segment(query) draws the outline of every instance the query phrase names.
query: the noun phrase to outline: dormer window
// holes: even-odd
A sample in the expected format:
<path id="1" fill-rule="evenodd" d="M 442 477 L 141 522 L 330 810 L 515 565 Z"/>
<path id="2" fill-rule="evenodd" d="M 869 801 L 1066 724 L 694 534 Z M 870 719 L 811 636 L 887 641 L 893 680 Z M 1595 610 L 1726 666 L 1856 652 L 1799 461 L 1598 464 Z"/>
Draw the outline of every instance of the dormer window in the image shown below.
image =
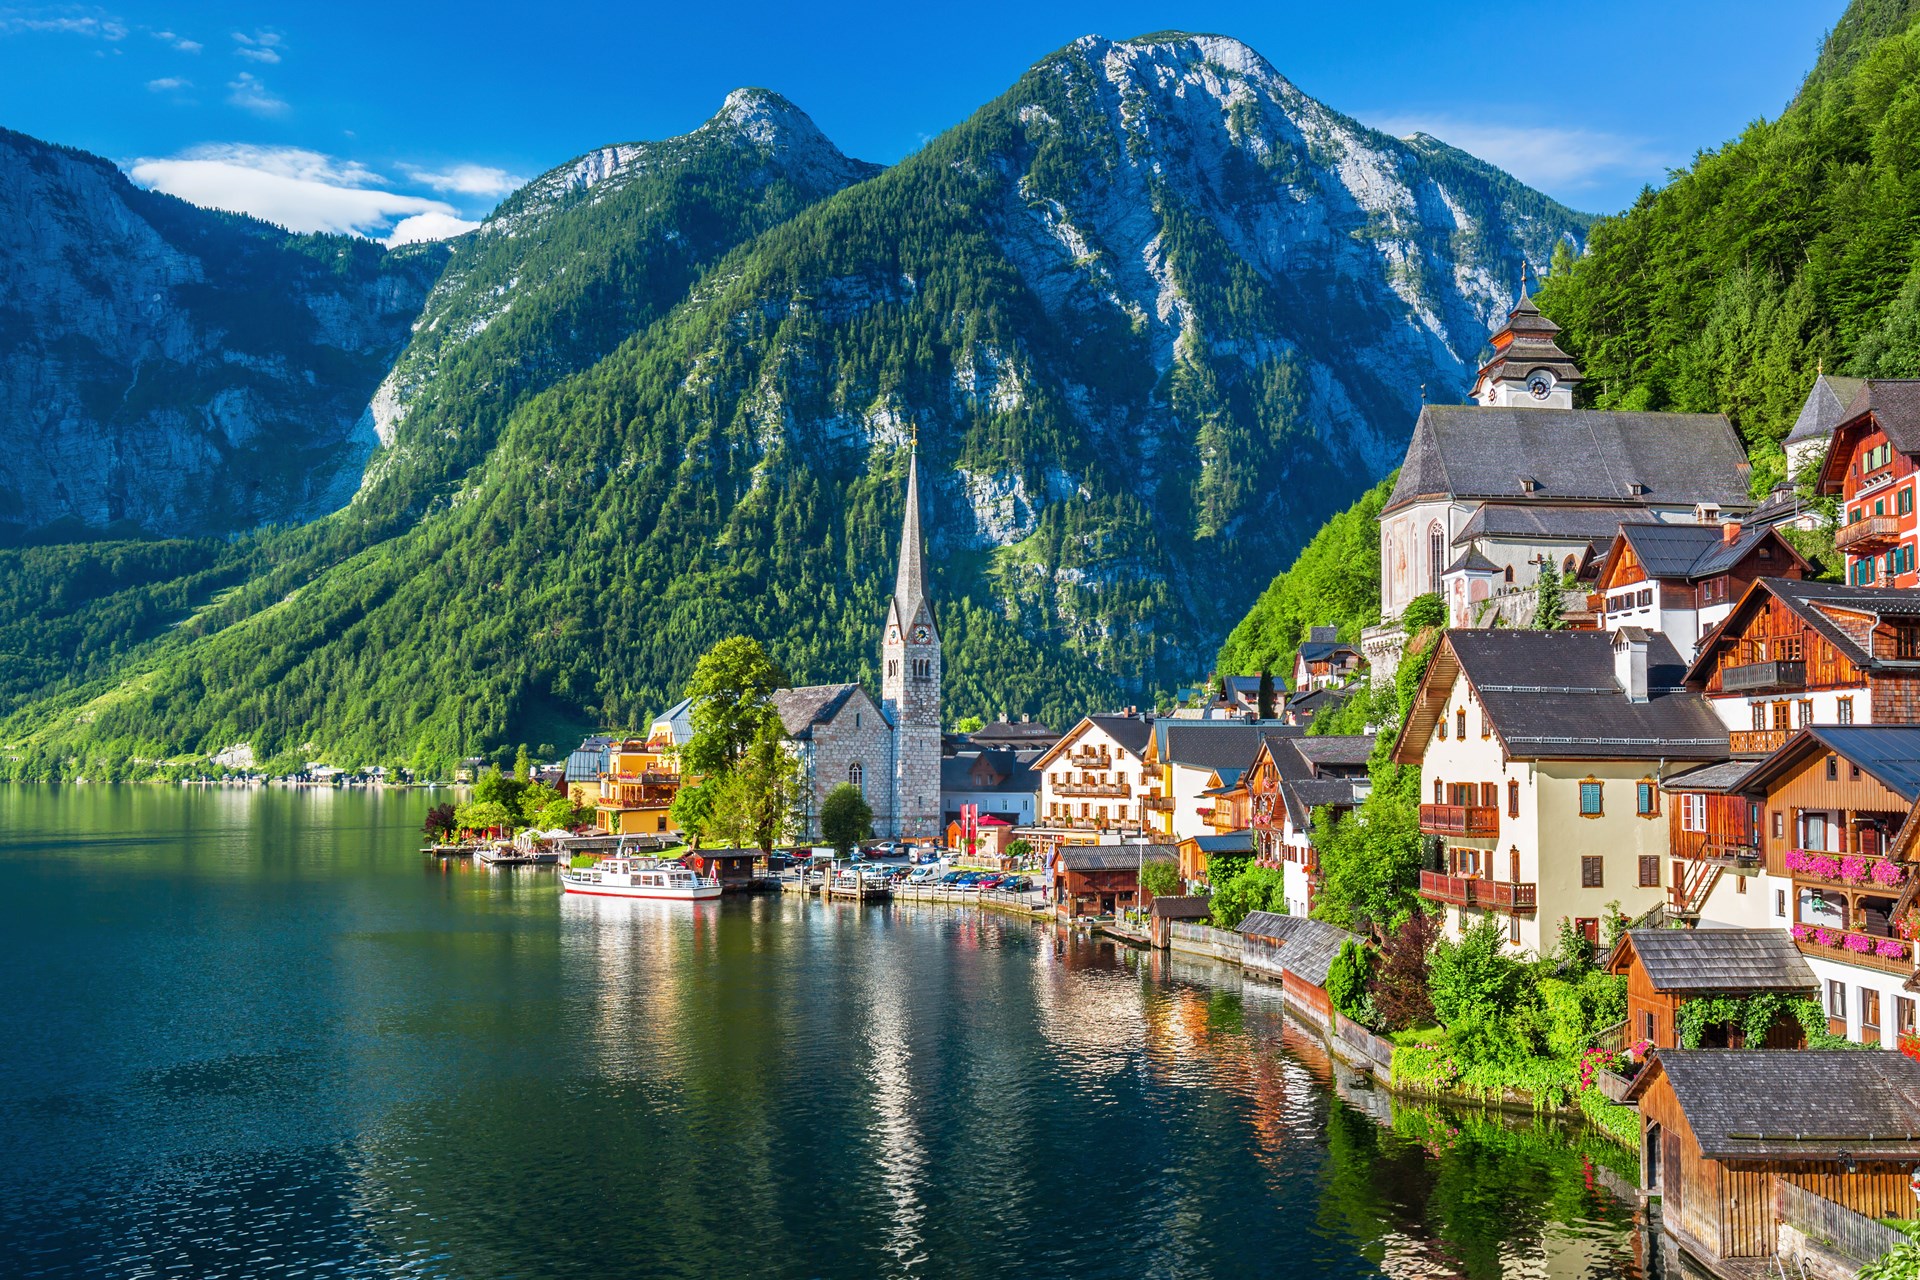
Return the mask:
<path id="1" fill-rule="evenodd" d="M 1522 492 L 1527 493 L 1532 493 L 1537 492 L 1542 488 L 1537 479 L 1530 477 L 1521 477 L 1520 484 Z"/>
<path id="2" fill-rule="evenodd" d="M 1645 496 L 1649 491 L 1648 486 L 1636 481 L 1629 483 L 1628 488 L 1631 495 L 1636 496 Z"/>

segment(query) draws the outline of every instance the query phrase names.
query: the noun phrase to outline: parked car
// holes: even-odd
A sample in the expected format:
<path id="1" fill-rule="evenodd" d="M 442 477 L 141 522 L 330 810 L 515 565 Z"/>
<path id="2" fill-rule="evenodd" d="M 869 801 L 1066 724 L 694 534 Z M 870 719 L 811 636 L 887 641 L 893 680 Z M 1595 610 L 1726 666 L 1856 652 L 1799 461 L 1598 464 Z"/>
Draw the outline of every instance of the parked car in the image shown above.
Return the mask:
<path id="1" fill-rule="evenodd" d="M 1010 876 L 1001 882 L 998 887 L 1003 891 L 1013 893 L 1022 893 L 1029 892 L 1032 888 L 1032 882 L 1030 878 L 1025 876 Z"/>
<path id="2" fill-rule="evenodd" d="M 982 889 L 990 889 L 997 888 L 1002 884 L 1003 876 L 990 874 L 982 877 L 978 882 L 978 887 Z"/>
<path id="3" fill-rule="evenodd" d="M 939 878 L 939 883 L 946 886 L 957 886 L 963 881 L 968 873 L 956 871 L 951 871 Z"/>

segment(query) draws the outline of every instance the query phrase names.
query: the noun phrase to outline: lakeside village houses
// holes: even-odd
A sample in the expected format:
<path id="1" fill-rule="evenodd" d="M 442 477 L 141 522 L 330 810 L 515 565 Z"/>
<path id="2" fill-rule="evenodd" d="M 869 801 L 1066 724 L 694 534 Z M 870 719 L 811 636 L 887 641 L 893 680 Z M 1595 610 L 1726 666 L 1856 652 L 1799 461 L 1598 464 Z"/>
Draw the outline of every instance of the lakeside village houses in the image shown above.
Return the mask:
<path id="1" fill-rule="evenodd" d="M 1468 405 L 1423 407 L 1381 522 L 1381 623 L 1354 645 L 1315 627 L 1263 721 L 1257 678 L 1232 676 L 1159 717 L 1134 708 L 1086 717 L 1062 733 L 1011 718 L 968 735 L 941 734 L 941 641 L 925 574 L 917 454 L 910 455 L 895 590 L 882 626 L 880 696 L 851 683 L 782 690 L 777 705 L 807 783 L 799 840 L 814 839 L 820 800 L 841 781 L 860 785 L 874 809 L 876 836 L 933 840 L 1000 859 L 1015 838 L 1034 850 L 1053 907 L 1062 917 L 1101 916 L 1142 903 L 1143 862 L 1172 861 L 1194 901 L 1168 902 L 1167 913 L 1199 913 L 1213 855 L 1245 853 L 1283 873 L 1286 912 L 1307 917 L 1319 887 L 1314 815 L 1355 809 L 1367 796 L 1374 736 L 1310 737 L 1304 728 L 1322 704 L 1350 696 L 1355 677 L 1390 678 L 1398 663 L 1400 612 L 1419 594 L 1438 592 L 1449 618 L 1391 757 L 1420 771 L 1420 829 L 1429 844 L 1418 887 L 1453 935 L 1491 915 L 1517 951 L 1549 949 L 1564 919 L 1597 942 L 1610 909 L 1659 923 L 1778 932 L 1803 957 L 1835 1033 L 1891 1049 L 1920 1034 L 1913 926 L 1920 869 L 1920 577 L 1914 566 L 1920 469 L 1920 383 L 1819 377 L 1787 442 L 1799 467 L 1819 460 L 1819 489 L 1841 501 L 1845 583 L 1826 583 L 1781 531 L 1811 521 L 1789 489 L 1753 501 L 1745 450 L 1720 415 L 1577 410 L 1571 396 L 1582 375 L 1524 291 L 1497 333 Z M 685 702 L 661 715 L 644 741 L 589 740 L 567 763 L 568 789 L 611 831 L 668 834 L 674 747 L 691 731 Z M 1566 631 L 1529 629 L 1542 572 L 1564 575 Z"/>
<path id="2" fill-rule="evenodd" d="M 1517 953 L 1550 950 L 1564 921 L 1598 943 L 1614 910 L 1633 922 L 1606 963 L 1628 979 L 1628 1037 L 1648 1040 L 1657 1056 L 1620 1095 L 1641 1111 L 1643 1189 L 1666 1196 L 1669 1235 L 1709 1262 L 1770 1256 L 1786 1228 L 1766 1206 L 1875 1214 L 1906 1208 L 1920 1114 L 1920 651 L 1919 382 L 1818 377 L 1787 443 L 1792 468 L 1837 500 L 1844 583 L 1826 582 L 1783 532 L 1819 521 L 1788 485 L 1755 502 L 1744 448 L 1723 416 L 1574 409 L 1580 373 L 1524 290 L 1493 340 L 1468 405 L 1423 407 L 1381 522 L 1380 622 L 1351 644 L 1316 626 L 1265 709 L 1255 676 L 1181 692 L 1175 712 L 1090 714 L 1062 733 L 1010 717 L 967 736 L 940 732 L 941 643 L 924 572 L 916 454 L 910 460 L 895 592 L 883 624 L 880 696 L 848 683 L 782 691 L 778 708 L 808 784 L 800 839 L 812 839 L 820 800 L 841 781 L 863 787 L 880 836 L 977 841 L 977 859 L 1003 858 L 1016 837 L 1035 851 L 1052 911 L 1070 921 L 1145 906 L 1154 945 L 1204 932 L 1211 858 L 1240 853 L 1282 871 L 1285 913 L 1255 912 L 1240 924 L 1234 957 L 1281 980 L 1294 1006 L 1335 1023 L 1323 984 L 1346 933 L 1309 917 L 1321 882 L 1313 819 L 1356 808 L 1367 796 L 1375 735 L 1309 736 L 1305 726 L 1364 677 L 1391 681 L 1407 638 L 1398 620 L 1415 597 L 1438 593 L 1447 619 L 1390 755 L 1418 772 L 1425 859 L 1417 886 L 1451 937 L 1490 916 Z M 609 831 L 668 832 L 675 746 L 691 731 L 685 702 L 661 715 L 645 740 L 590 739 L 567 763 L 567 785 Z M 1906 1054 L 1810 1054 L 1800 1025 L 1776 1025 L 1758 1045 L 1720 1027 L 1699 1051 L 1680 1048 L 1675 1014 L 1687 1000 L 1762 992 L 1817 998 L 1834 1035 Z M 1562 631 L 1531 629 L 1543 574 L 1563 582 Z M 1795 1072 L 1794 1097 L 1835 1101 L 1789 1123 L 1768 1118 L 1780 1083 Z M 1140 883 L 1147 864 L 1174 865 L 1184 891 L 1152 901 Z M 1782 1134 L 1794 1126 L 1828 1135 L 1812 1145 Z"/>

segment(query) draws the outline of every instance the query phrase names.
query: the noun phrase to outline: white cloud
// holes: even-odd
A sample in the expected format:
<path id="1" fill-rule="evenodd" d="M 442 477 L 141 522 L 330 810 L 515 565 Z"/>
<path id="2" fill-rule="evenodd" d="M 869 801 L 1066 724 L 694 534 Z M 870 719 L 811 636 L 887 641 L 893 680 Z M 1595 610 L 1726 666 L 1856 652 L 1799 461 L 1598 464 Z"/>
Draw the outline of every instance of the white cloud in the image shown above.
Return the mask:
<path id="1" fill-rule="evenodd" d="M 231 32 L 235 45 L 234 53 L 238 56 L 264 64 L 277 64 L 283 60 L 279 49 L 282 44 L 282 38 L 279 33 L 262 29 L 250 35 L 240 32 Z"/>
<path id="2" fill-rule="evenodd" d="M 386 179 L 363 165 L 305 149 L 226 144 L 195 148 L 174 157 L 138 159 L 128 169 L 134 181 L 203 206 L 247 213 L 298 231 L 321 231 L 371 236 L 390 230 L 396 236 L 411 224 L 409 239 L 437 238 L 471 228 L 443 201 L 381 189 Z"/>
<path id="3" fill-rule="evenodd" d="M 1520 126 L 1445 116 L 1401 115 L 1370 121 L 1374 128 L 1403 137 L 1422 131 L 1501 168 L 1531 186 L 1569 191 L 1592 186 L 1611 175 L 1645 173 L 1656 180 L 1666 169 L 1665 161 L 1646 140 L 1587 129 Z"/>
<path id="4" fill-rule="evenodd" d="M 128 27 L 118 18 L 101 9 L 85 6 L 61 6 L 45 8 L 0 9 L 0 36 L 19 34 L 65 34 L 118 42 L 128 34 Z"/>
<path id="5" fill-rule="evenodd" d="M 230 91 L 227 101 L 232 105 L 256 114 L 269 116 L 283 114 L 289 110 L 289 104 L 275 95 L 259 80 L 249 72 L 240 72 L 235 80 L 229 82 L 227 87 Z"/>
<path id="6" fill-rule="evenodd" d="M 192 88 L 191 82 L 183 78 L 175 77 L 162 77 L 147 82 L 147 88 L 154 92 L 174 92 Z"/>
<path id="7" fill-rule="evenodd" d="M 481 197 L 500 197 L 517 189 L 527 181 L 500 168 L 463 163 L 436 170 L 404 164 L 400 166 L 408 178 L 439 192 Z"/>
<path id="8" fill-rule="evenodd" d="M 154 38 L 167 44 L 177 51 L 198 54 L 204 47 L 202 43 L 179 35 L 169 30 L 156 30 L 149 33 Z"/>
<path id="9" fill-rule="evenodd" d="M 475 229 L 479 223 L 462 219 L 449 213 L 429 212 L 410 216 L 398 222 L 383 242 L 390 247 L 419 242 L 447 239 Z"/>

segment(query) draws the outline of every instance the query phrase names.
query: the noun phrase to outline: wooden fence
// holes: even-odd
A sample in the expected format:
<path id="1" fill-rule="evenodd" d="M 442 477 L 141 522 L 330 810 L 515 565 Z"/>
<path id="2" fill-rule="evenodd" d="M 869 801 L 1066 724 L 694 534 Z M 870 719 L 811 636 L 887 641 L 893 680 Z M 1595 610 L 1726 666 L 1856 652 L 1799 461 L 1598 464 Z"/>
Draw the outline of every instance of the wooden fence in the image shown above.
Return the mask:
<path id="1" fill-rule="evenodd" d="M 1834 1201 L 1775 1175 L 1771 1180 L 1773 1216 L 1781 1225 L 1795 1229 L 1813 1243 L 1863 1265 L 1908 1242 L 1908 1237 L 1880 1222 L 1857 1213 Z"/>

